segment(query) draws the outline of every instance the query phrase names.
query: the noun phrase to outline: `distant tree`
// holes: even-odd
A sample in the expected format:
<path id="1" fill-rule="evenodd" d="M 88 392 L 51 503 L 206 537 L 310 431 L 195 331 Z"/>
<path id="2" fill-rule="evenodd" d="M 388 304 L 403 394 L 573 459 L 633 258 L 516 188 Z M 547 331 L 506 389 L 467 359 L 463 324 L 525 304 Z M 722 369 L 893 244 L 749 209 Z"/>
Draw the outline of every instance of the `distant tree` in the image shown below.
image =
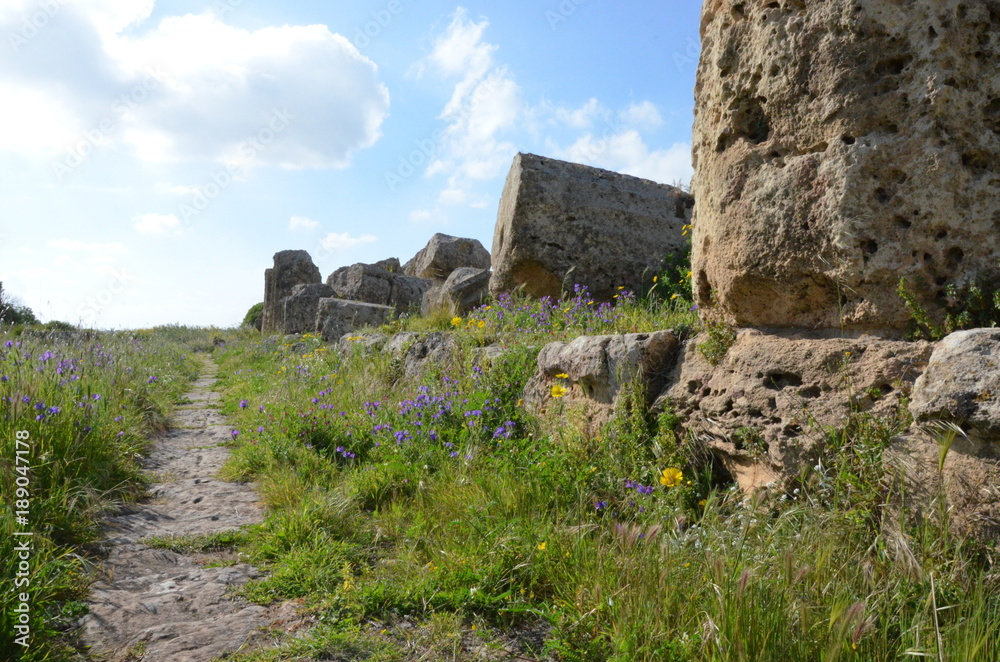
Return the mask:
<path id="1" fill-rule="evenodd" d="M 2 282 L 0 282 L 0 324 L 25 325 L 39 324 L 39 321 L 30 308 L 22 304 L 15 298 L 10 297 L 3 288 Z"/>
<path id="2" fill-rule="evenodd" d="M 259 331 L 262 329 L 262 321 L 264 305 L 262 301 L 261 303 L 256 304 L 249 309 L 243 321 L 243 325 L 251 326 Z"/>

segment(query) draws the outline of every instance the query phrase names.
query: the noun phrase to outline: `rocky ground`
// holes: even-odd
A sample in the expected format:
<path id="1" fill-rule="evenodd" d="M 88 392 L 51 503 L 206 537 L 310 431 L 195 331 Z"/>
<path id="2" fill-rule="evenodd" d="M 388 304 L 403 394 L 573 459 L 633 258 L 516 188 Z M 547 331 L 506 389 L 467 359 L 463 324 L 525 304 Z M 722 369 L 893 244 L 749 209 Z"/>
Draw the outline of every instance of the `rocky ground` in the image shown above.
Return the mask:
<path id="1" fill-rule="evenodd" d="M 206 661 L 250 645 L 276 617 L 266 608 L 230 598 L 231 589 L 257 576 L 258 570 L 233 558 L 232 552 L 181 554 L 143 544 L 151 538 L 206 535 L 232 530 L 260 521 L 263 514 L 251 485 L 224 482 L 215 477 L 230 452 L 222 445 L 229 437 L 229 428 L 213 405 L 220 396 L 210 389 L 215 380 L 215 365 L 207 361 L 204 372 L 187 397 L 190 403 L 178 409 L 173 428 L 156 440 L 145 466 L 154 476 L 149 500 L 126 507 L 107 521 L 107 558 L 97 569 L 98 575 L 82 625 L 82 640 L 97 659 L 184 662 Z"/>

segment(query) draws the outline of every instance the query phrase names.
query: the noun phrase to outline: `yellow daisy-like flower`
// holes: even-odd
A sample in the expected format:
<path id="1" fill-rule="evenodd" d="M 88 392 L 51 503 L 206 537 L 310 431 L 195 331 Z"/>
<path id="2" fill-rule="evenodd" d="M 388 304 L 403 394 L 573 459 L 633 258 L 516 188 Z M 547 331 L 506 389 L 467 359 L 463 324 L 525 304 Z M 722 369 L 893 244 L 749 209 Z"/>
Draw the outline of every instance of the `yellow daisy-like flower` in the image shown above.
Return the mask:
<path id="1" fill-rule="evenodd" d="M 543 542 L 539 544 L 537 548 L 539 551 L 543 551 L 546 549 L 547 545 L 547 543 L 545 542 Z"/>
<path id="2" fill-rule="evenodd" d="M 683 477 L 683 473 L 680 469 L 674 468 L 668 468 L 663 471 L 659 481 L 661 484 L 667 487 L 674 487 L 681 484 Z"/>
<path id="3" fill-rule="evenodd" d="M 461 325 L 463 321 L 461 317 L 454 317 L 451 321 L 452 326 L 457 326 Z"/>
<path id="4" fill-rule="evenodd" d="M 479 321 L 477 325 L 478 328 L 481 329 L 485 327 L 486 323 L 485 321 Z"/>
<path id="5" fill-rule="evenodd" d="M 653 281 L 653 283 L 657 283 L 658 281 L 658 276 L 654 276 Z"/>
<path id="6" fill-rule="evenodd" d="M 558 374 L 554 377 L 561 379 L 568 379 L 569 377 L 569 375 L 565 373 L 562 373 Z"/>
<path id="7" fill-rule="evenodd" d="M 556 385 L 552 386 L 551 391 L 551 397 L 556 398 L 560 398 L 565 396 L 569 392 L 566 388 L 561 385 Z"/>

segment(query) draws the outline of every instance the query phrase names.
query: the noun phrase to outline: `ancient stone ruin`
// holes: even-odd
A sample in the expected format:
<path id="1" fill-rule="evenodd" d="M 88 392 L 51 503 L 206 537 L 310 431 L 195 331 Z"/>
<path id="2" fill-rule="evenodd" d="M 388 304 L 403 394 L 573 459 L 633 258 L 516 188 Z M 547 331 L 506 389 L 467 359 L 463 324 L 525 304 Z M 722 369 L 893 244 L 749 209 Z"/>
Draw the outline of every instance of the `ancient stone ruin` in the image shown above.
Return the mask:
<path id="1" fill-rule="evenodd" d="M 262 331 L 265 335 L 316 333 L 328 341 L 335 341 L 358 328 L 385 324 L 396 315 L 445 309 L 449 314 L 462 314 L 483 302 L 488 294 L 490 255 L 477 240 L 454 237 L 438 233 L 404 268 L 396 257 L 371 264 L 356 264 L 338 269 L 323 283 L 319 271 L 306 251 L 283 251 L 275 254 L 273 267 L 265 271 L 265 295 Z"/>
<path id="2" fill-rule="evenodd" d="M 648 286 L 659 272 L 664 258 L 687 250 L 682 228 L 689 223 L 694 202 L 692 196 L 674 187 L 605 170 L 528 154 L 516 155 L 502 195 L 493 240 L 493 273 L 489 289 L 494 296 L 520 288 L 530 295 L 557 297 L 577 284 L 586 285 L 596 300 L 610 300 L 622 285 L 635 293 Z"/>
<path id="3" fill-rule="evenodd" d="M 1000 4 L 959 0 L 785 2 L 777 3 L 711 0 L 704 3 L 702 22 L 703 51 L 698 69 L 693 147 L 696 170 L 694 267 L 697 301 L 707 317 L 740 326 L 850 330 L 901 336 L 911 316 L 896 291 L 901 277 L 932 318 L 940 319 L 950 302 L 945 286 L 1000 276 L 994 241 L 1000 222 Z"/>

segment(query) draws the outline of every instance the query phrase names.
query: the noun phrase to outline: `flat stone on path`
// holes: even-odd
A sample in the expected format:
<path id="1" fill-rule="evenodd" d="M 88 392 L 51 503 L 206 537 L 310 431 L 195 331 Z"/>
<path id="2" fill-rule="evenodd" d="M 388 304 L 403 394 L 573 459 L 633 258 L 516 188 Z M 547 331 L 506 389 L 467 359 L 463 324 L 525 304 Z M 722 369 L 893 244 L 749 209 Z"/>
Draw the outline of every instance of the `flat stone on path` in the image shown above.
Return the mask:
<path id="1" fill-rule="evenodd" d="M 263 514 L 250 484 L 223 482 L 215 477 L 230 452 L 220 444 L 228 440 L 231 432 L 220 413 L 211 407 L 220 397 L 210 389 L 215 379 L 215 365 L 206 361 L 206 370 L 187 396 L 193 404 L 176 412 L 175 428 L 157 439 L 145 465 L 158 481 L 150 487 L 151 500 L 126 507 L 106 522 L 106 534 L 110 555 L 100 566 L 88 605 L 90 613 L 82 619 L 82 639 L 92 653 L 110 660 L 132 659 L 129 652 L 143 650 L 143 662 L 203 662 L 243 648 L 270 622 L 268 609 L 229 597 L 232 589 L 260 575 L 251 565 L 239 564 L 222 567 L 207 567 L 203 564 L 210 553 L 198 554 L 201 564 L 191 556 L 146 546 L 142 541 L 154 537 L 209 535 L 260 522 Z"/>

